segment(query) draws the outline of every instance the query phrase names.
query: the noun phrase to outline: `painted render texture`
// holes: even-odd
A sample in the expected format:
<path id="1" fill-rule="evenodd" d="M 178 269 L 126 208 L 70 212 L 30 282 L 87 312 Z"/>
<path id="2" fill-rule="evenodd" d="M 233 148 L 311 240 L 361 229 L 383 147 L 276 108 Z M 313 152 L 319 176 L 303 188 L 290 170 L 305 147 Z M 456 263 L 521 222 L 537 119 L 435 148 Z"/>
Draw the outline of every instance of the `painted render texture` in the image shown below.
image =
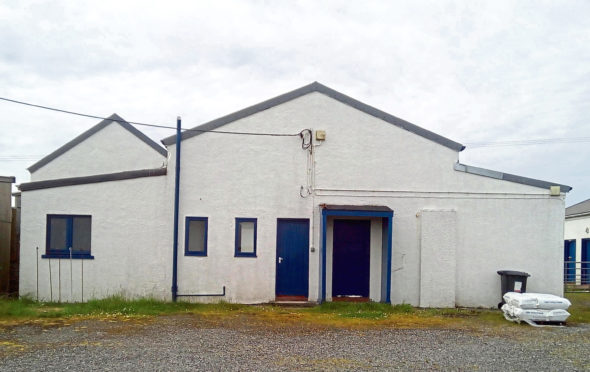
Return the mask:
<path id="1" fill-rule="evenodd" d="M 50 162 L 31 173 L 31 181 L 66 178 L 118 172 L 131 170 L 159 168 L 164 165 L 165 157 L 137 138 L 117 122 L 111 121 L 108 125 Z"/>
<path id="2" fill-rule="evenodd" d="M 547 189 L 456 171 L 458 151 L 391 124 L 318 92 L 313 92 L 224 125 L 223 131 L 258 132 L 295 134 L 307 128 L 326 131 L 326 140 L 314 147 L 315 179 L 312 195 L 301 197 L 301 186 L 307 186 L 309 152 L 302 149 L 300 137 L 241 136 L 206 133 L 182 140 L 180 188 L 178 283 L 179 294 L 218 293 L 226 286 L 226 297 L 198 297 L 199 301 L 219 301 L 254 303 L 274 301 L 275 295 L 277 218 L 310 218 L 309 301 L 319 300 L 321 291 L 321 205 L 387 206 L 394 211 L 391 274 L 391 302 L 425 306 L 476 306 L 493 307 L 499 302 L 500 282 L 496 271 L 504 269 L 525 271 L 531 274 L 527 286 L 528 291 L 562 295 L 562 257 L 564 205 L 565 194 L 551 197 Z M 120 293 L 130 297 L 147 296 L 169 299 L 171 286 L 175 145 L 170 143 L 166 176 L 22 192 L 21 294 L 35 294 L 35 247 L 44 252 L 46 215 L 50 213 L 92 214 L 92 260 L 84 260 L 84 300 Z M 207 257 L 184 256 L 184 220 L 189 217 L 208 217 Z M 383 257 L 381 248 L 382 230 L 380 218 L 371 222 L 370 299 L 384 301 L 381 290 Z M 234 257 L 236 217 L 257 218 L 257 257 Z M 82 156 L 83 160 L 63 158 L 52 171 L 53 162 L 46 165 L 46 174 L 60 175 L 70 167 L 86 169 L 86 162 L 97 161 L 104 165 L 97 171 L 106 172 L 112 160 L 97 160 Z M 69 298 L 69 261 L 61 260 L 62 300 L 81 300 L 81 289 L 75 285 Z M 40 259 L 40 298 L 49 299 L 48 259 Z M 331 222 L 327 222 L 327 300 L 331 299 Z M 82 260 L 73 262 L 73 274 L 81 272 Z M 56 278 L 58 260 L 52 260 L 52 278 Z M 79 150 L 85 153 L 83 141 Z M 54 281 L 53 298 L 57 287 Z"/>

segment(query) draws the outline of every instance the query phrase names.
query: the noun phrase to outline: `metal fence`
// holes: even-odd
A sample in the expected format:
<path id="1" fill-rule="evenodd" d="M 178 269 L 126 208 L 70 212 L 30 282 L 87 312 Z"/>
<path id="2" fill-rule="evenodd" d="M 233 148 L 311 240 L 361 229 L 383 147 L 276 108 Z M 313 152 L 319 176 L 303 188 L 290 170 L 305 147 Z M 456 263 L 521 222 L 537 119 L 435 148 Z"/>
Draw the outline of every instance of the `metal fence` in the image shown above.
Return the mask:
<path id="1" fill-rule="evenodd" d="M 590 261 L 564 261 L 564 268 L 563 276 L 564 282 L 564 292 L 590 292 Z"/>

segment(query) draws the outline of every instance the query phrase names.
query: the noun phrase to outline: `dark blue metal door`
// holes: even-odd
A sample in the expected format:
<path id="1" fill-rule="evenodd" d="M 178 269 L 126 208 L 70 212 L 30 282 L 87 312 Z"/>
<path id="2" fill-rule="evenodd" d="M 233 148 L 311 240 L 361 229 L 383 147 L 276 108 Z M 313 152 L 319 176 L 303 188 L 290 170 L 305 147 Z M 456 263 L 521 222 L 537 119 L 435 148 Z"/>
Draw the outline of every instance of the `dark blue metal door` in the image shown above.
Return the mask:
<path id="1" fill-rule="evenodd" d="M 332 296 L 356 296 L 369 297 L 370 252 L 370 220 L 346 220 L 336 219 L 334 222 L 333 237 Z"/>
<path id="2" fill-rule="evenodd" d="M 590 239 L 582 239 L 582 243 L 581 249 L 582 247 L 581 260 L 582 262 L 581 267 L 582 271 L 581 272 L 581 284 L 590 284 Z"/>
<path id="3" fill-rule="evenodd" d="M 575 271 L 576 271 L 575 267 L 576 255 L 576 240 L 564 240 L 564 282 L 575 282 Z"/>
<path id="4" fill-rule="evenodd" d="M 309 219 L 277 219 L 277 259 L 276 296 L 308 296 L 308 276 L 309 254 Z"/>

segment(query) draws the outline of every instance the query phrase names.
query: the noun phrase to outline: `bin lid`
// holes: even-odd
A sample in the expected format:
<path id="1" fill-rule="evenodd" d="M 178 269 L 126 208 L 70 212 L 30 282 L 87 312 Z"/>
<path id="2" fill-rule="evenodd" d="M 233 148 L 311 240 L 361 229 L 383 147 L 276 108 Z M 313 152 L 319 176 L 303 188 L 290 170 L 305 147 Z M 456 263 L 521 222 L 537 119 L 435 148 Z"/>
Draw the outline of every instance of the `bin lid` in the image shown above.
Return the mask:
<path id="1" fill-rule="evenodd" d="M 523 276 L 530 277 L 530 274 L 529 274 L 525 272 L 508 270 L 500 270 L 496 272 L 500 275 L 506 275 L 519 276 Z"/>

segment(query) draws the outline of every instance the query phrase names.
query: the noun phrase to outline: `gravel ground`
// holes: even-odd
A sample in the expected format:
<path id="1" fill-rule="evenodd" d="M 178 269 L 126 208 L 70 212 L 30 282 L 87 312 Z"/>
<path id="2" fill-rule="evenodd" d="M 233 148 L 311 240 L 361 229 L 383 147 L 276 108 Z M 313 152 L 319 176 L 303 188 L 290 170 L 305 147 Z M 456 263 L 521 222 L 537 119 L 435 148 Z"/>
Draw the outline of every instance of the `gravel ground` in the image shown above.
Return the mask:
<path id="1" fill-rule="evenodd" d="M 459 329 L 343 329 L 297 325 L 264 325 L 250 319 L 238 317 L 215 322 L 187 315 L 127 320 L 94 320 L 72 321 L 68 324 L 33 324 L 0 328 L 0 371 L 83 370 L 143 371 L 148 370 L 176 371 L 201 370 L 265 370 L 269 371 L 298 370 L 590 370 L 590 326 L 540 329 L 522 325 L 490 329 L 463 330 Z"/>

